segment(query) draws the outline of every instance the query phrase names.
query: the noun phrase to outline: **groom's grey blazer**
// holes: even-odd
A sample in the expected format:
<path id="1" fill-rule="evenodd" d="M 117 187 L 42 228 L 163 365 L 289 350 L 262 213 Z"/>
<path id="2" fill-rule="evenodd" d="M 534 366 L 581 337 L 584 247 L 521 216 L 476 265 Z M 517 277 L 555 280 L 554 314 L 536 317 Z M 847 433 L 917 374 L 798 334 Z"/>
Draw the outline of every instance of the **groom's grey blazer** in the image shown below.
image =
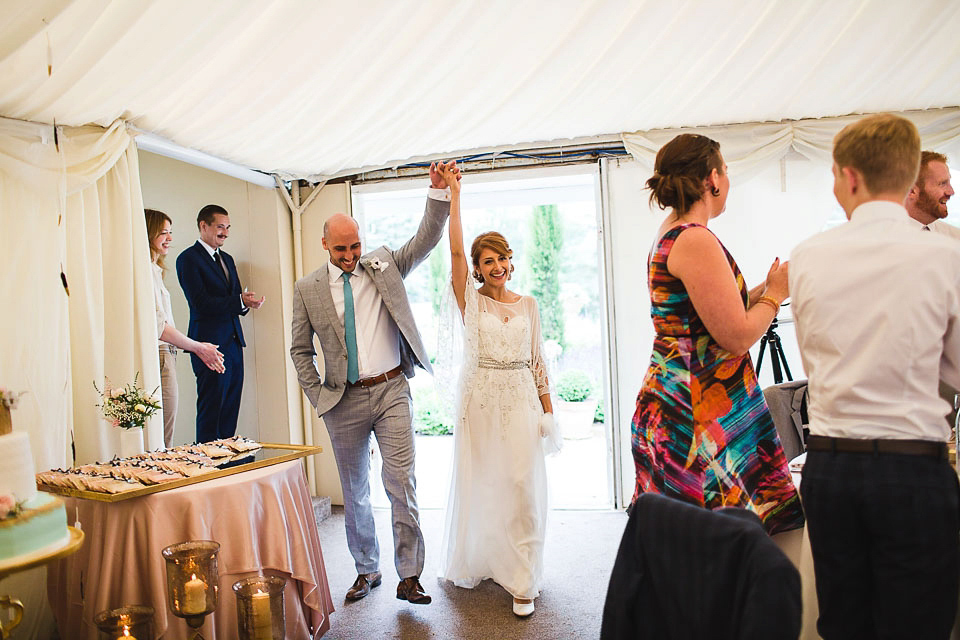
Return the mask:
<path id="1" fill-rule="evenodd" d="M 292 341 L 290 353 L 298 374 L 299 383 L 320 417 L 336 405 L 344 393 L 347 369 L 347 357 L 343 323 L 338 317 L 330 291 L 328 276 L 329 261 L 312 273 L 297 281 L 293 301 Z M 406 377 L 413 377 L 415 365 L 432 372 L 430 362 L 414 320 L 402 279 L 425 258 L 440 239 L 449 213 L 449 202 L 428 198 L 424 215 L 416 234 L 396 252 L 384 246 L 365 254 L 361 259 L 364 268 L 371 276 L 390 314 L 399 328 L 401 366 Z M 318 337 L 324 362 L 324 373 L 322 379 L 316 365 L 316 354 L 312 337 L 314 332 Z M 383 268 L 378 269 L 368 266 L 371 260 L 379 260 Z"/>

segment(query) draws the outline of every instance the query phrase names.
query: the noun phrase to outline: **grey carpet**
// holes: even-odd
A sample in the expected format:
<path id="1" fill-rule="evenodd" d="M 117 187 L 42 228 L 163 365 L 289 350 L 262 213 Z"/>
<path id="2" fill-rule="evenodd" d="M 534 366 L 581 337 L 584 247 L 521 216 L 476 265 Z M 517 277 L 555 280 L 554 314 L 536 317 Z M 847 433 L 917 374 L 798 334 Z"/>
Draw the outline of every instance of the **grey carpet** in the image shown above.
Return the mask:
<path id="1" fill-rule="evenodd" d="M 627 517 L 623 512 L 599 511 L 552 511 L 549 517 L 545 548 L 544 585 L 533 615 L 522 620 L 512 614 L 512 597 L 492 581 L 485 581 L 472 590 L 459 588 L 437 579 L 437 565 L 443 525 L 443 510 L 421 511 L 421 522 L 426 544 L 426 562 L 421 582 L 434 601 L 429 605 L 412 605 L 396 598 L 397 575 L 393 565 L 392 537 L 389 510 L 377 509 L 375 515 L 381 550 L 383 584 L 362 600 L 349 603 L 343 596 L 356 578 L 354 564 L 346 546 L 342 507 L 334 507 L 332 515 L 319 525 L 324 560 L 336 610 L 331 616 L 331 630 L 323 637 L 338 640 L 366 638 L 498 640 L 527 639 L 598 638 L 603 605 L 610 574 Z"/>

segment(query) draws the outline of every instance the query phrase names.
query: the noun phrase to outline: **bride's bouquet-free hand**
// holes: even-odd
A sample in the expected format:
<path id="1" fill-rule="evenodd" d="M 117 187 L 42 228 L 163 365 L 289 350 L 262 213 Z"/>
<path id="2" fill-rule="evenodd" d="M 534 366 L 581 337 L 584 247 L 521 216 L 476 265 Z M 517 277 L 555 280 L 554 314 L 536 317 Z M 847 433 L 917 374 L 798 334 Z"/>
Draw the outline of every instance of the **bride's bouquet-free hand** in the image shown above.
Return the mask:
<path id="1" fill-rule="evenodd" d="M 94 383 L 95 388 L 101 397 L 101 404 L 95 405 L 101 408 L 103 415 L 113 426 L 125 429 L 143 428 L 146 420 L 157 412 L 161 407 L 160 401 L 156 396 L 157 388 L 149 395 L 137 385 L 138 372 L 133 382 L 123 387 L 111 387 L 109 380 L 105 380 L 105 387 L 102 392 Z"/>

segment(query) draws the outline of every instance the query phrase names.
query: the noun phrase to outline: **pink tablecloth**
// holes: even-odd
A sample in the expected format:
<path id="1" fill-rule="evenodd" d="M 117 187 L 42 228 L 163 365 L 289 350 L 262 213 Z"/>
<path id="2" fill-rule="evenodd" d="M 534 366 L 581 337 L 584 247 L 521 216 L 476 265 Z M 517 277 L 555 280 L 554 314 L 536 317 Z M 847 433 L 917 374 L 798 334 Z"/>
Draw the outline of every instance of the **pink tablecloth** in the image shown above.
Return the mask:
<path id="1" fill-rule="evenodd" d="M 293 461 L 116 503 L 67 498 L 68 521 L 72 524 L 78 515 L 87 540 L 78 553 L 48 566 L 48 593 L 62 638 L 97 638 L 93 618 L 100 611 L 130 604 L 147 604 L 155 609 L 156 635 L 169 640 L 188 637 L 186 622 L 171 613 L 166 600 L 165 563 L 160 552 L 166 546 L 186 540 L 213 540 L 220 543 L 219 562 L 220 582 L 218 610 L 205 620 L 203 636 L 234 640 L 237 636 L 236 604 L 231 585 L 241 578 L 261 573 L 285 576 L 286 638 L 318 638 L 329 629 L 329 614 L 334 610 L 325 570 L 314 514 L 301 462 Z"/>

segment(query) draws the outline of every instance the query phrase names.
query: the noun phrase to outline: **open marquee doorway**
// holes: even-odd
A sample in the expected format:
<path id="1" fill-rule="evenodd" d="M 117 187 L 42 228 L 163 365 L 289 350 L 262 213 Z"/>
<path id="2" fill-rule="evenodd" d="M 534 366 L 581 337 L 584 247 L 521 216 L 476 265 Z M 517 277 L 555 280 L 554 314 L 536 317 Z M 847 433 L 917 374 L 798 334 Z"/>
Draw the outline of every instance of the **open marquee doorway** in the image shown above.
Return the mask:
<path id="1" fill-rule="evenodd" d="M 604 290 L 600 229 L 598 173 L 596 165 L 466 175 L 462 198 L 465 243 L 483 231 L 500 230 L 507 237 L 513 250 L 516 269 L 511 289 L 537 297 L 551 373 L 556 416 L 564 431 L 564 451 L 547 459 L 552 508 L 608 509 L 614 506 L 612 437 L 608 427 L 607 371 L 604 320 Z M 414 405 L 417 452 L 418 500 L 421 508 L 442 508 L 446 502 L 452 457 L 452 419 L 437 394 L 433 377 L 420 370 L 410 382 Z M 353 212 L 361 225 L 365 251 L 384 244 L 397 248 L 413 234 L 422 214 L 425 195 L 424 180 L 394 181 L 352 186 Z M 432 357 L 436 354 L 439 308 L 450 274 L 447 233 L 428 259 L 407 277 L 407 290 L 420 332 Z M 373 505 L 389 506 L 380 481 L 377 453 L 371 474 Z M 552 273 L 556 285 L 543 284 L 546 272 Z"/>

